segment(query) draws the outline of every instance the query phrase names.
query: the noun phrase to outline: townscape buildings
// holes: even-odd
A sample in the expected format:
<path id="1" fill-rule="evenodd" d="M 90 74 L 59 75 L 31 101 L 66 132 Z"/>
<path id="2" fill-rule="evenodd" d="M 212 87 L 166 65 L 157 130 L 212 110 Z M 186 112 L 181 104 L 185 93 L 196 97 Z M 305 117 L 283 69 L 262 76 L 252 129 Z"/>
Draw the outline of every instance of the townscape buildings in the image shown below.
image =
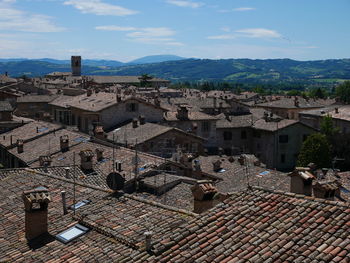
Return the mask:
<path id="1" fill-rule="evenodd" d="M 310 164 L 306 167 L 296 167 L 297 157 L 306 138 L 319 130 L 322 116 L 329 116 L 345 135 L 350 130 L 348 108 L 331 99 L 317 100 L 293 96 L 264 96 L 251 92 L 236 94 L 226 91 L 173 90 L 168 81 L 147 76 L 81 76 L 81 58 L 75 55 L 72 59 L 72 72 L 55 72 L 41 78 L 27 79 L 14 79 L 5 74 L 0 76 L 0 212 L 0 262 L 344 262 L 350 262 L 350 188 L 349 173 Z"/>

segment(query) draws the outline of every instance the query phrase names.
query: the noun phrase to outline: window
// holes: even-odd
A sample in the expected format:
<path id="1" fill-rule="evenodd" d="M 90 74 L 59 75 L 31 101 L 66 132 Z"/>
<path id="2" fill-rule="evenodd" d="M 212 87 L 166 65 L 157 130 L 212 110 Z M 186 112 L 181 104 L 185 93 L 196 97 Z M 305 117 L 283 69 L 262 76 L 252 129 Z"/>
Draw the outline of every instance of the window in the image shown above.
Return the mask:
<path id="1" fill-rule="evenodd" d="M 85 234 L 89 229 L 79 224 L 76 224 L 76 225 L 64 231 L 57 235 L 56 234 L 56 238 L 60 241 L 64 243 L 67 243 Z"/>
<path id="2" fill-rule="evenodd" d="M 130 112 L 134 112 L 138 111 L 138 104 L 134 103 L 127 103 L 126 106 L 126 111 Z"/>
<path id="3" fill-rule="evenodd" d="M 244 129 L 242 132 L 241 130 L 241 139 L 247 139 L 247 133 Z"/>
<path id="4" fill-rule="evenodd" d="M 202 122 L 201 127 L 202 131 L 205 132 L 209 132 L 210 130 L 210 123 L 208 122 Z"/>
<path id="5" fill-rule="evenodd" d="M 280 135 L 279 138 L 279 143 L 288 143 L 288 135 Z"/>
<path id="6" fill-rule="evenodd" d="M 232 132 L 230 131 L 224 131 L 223 136 L 225 141 L 226 140 L 232 140 Z"/>
<path id="7" fill-rule="evenodd" d="M 285 163 L 285 154 L 281 154 L 280 158 L 281 162 L 281 163 Z"/>

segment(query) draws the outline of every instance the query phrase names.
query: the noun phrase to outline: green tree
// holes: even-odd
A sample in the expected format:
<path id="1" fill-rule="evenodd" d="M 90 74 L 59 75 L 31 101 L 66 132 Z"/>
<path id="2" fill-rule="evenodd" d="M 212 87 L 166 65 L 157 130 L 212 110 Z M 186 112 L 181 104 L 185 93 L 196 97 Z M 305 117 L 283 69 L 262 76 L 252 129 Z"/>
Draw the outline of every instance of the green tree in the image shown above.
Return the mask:
<path id="1" fill-rule="evenodd" d="M 331 163 L 331 152 L 330 145 L 325 134 L 316 133 L 307 137 L 303 144 L 298 157 L 297 166 L 306 166 L 310 163 L 315 163 L 319 167 L 330 167 Z"/>
<path id="2" fill-rule="evenodd" d="M 144 87 L 146 87 L 150 85 L 150 80 L 154 78 L 153 77 L 147 74 L 142 74 L 139 78 L 140 82 L 140 85 Z"/>
<path id="3" fill-rule="evenodd" d="M 346 81 L 336 87 L 336 96 L 337 96 L 345 103 L 349 104 L 350 102 L 350 81 Z"/>
<path id="4" fill-rule="evenodd" d="M 330 143 L 331 143 L 330 139 L 338 133 L 339 133 L 339 129 L 338 127 L 334 127 L 333 122 L 333 121 L 332 117 L 328 114 L 325 116 L 323 116 L 323 117 L 320 124 L 320 130 L 322 134 L 326 135 L 326 136 Z"/>

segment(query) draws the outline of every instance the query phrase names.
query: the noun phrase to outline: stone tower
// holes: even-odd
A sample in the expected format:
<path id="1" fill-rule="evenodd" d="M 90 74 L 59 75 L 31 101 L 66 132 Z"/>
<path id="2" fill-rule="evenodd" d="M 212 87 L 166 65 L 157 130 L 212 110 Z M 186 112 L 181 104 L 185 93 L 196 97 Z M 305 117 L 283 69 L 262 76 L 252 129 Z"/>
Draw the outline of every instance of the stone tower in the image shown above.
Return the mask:
<path id="1" fill-rule="evenodd" d="M 81 56 L 71 56 L 71 63 L 72 75 L 75 76 L 81 76 Z"/>

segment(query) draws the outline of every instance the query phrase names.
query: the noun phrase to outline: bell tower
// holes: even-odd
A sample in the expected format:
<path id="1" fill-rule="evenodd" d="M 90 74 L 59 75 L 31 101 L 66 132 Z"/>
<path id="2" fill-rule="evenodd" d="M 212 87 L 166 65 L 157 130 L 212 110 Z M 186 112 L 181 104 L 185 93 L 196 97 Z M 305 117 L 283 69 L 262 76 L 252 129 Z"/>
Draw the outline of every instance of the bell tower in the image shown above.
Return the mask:
<path id="1" fill-rule="evenodd" d="M 75 76 L 81 76 L 81 56 L 71 56 L 71 63 L 72 75 Z"/>

